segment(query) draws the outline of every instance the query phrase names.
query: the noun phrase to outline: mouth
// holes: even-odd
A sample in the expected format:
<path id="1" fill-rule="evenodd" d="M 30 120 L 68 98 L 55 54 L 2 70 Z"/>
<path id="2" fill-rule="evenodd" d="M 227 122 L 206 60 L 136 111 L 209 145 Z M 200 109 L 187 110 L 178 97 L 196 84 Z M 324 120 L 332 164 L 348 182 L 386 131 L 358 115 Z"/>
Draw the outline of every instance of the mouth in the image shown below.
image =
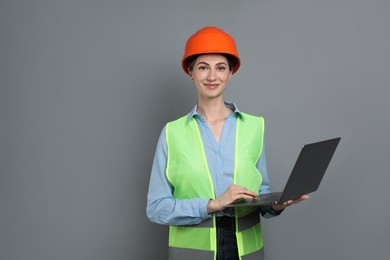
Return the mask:
<path id="1" fill-rule="evenodd" d="M 209 89 L 214 89 L 218 87 L 220 85 L 218 84 L 203 84 Z"/>

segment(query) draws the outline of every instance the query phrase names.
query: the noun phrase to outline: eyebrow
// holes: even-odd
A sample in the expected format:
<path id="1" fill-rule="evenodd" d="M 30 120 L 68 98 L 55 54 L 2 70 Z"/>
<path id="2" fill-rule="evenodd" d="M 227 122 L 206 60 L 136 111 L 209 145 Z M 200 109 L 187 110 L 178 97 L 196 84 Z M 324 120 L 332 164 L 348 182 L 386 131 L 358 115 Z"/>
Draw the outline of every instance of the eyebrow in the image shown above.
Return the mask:
<path id="1" fill-rule="evenodd" d="M 227 67 L 228 64 L 224 62 L 220 62 L 214 65 L 226 65 Z M 209 65 L 207 66 L 211 65 L 206 62 L 202 62 L 204 61 L 200 62 L 196 65 L 202 64 Z"/>

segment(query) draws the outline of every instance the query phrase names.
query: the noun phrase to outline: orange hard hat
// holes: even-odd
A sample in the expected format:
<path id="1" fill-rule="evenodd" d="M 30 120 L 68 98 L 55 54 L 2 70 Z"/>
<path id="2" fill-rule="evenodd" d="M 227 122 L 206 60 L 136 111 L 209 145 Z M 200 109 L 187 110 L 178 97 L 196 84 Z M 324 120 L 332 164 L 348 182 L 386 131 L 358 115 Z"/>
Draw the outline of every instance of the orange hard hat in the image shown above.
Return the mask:
<path id="1" fill-rule="evenodd" d="M 188 68 L 186 62 L 187 59 L 193 55 L 200 54 L 214 53 L 227 54 L 235 58 L 236 62 L 233 68 L 232 72 L 233 74 L 239 69 L 240 65 L 240 58 L 237 51 L 234 39 L 228 34 L 222 30 L 216 27 L 204 27 L 196 32 L 187 40 L 184 53 L 182 60 L 182 67 L 184 71 L 188 74 Z"/>

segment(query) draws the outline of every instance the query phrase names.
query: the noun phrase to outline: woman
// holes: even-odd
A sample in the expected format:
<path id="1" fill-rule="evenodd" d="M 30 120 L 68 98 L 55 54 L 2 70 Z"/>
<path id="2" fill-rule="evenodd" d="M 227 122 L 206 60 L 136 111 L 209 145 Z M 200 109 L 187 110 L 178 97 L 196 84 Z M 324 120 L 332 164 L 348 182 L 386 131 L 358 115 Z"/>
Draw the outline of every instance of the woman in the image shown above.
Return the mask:
<path id="1" fill-rule="evenodd" d="M 219 28 L 205 27 L 197 32 L 188 39 L 182 61 L 183 70 L 187 73 L 197 88 L 198 102 L 189 114 L 167 124 L 160 135 L 153 164 L 148 194 L 147 215 L 152 222 L 169 225 L 169 259 L 264 259 L 263 244 L 259 212 L 265 217 L 277 216 L 288 206 L 309 198 L 304 196 L 294 201 L 288 201 L 283 204 L 264 207 L 244 207 L 233 209 L 225 209 L 225 206 L 239 199 L 254 199 L 260 194 L 270 193 L 264 148 L 264 122 L 262 118 L 243 113 L 232 103 L 225 102 L 223 95 L 231 76 L 240 68 L 240 60 L 233 38 Z"/>

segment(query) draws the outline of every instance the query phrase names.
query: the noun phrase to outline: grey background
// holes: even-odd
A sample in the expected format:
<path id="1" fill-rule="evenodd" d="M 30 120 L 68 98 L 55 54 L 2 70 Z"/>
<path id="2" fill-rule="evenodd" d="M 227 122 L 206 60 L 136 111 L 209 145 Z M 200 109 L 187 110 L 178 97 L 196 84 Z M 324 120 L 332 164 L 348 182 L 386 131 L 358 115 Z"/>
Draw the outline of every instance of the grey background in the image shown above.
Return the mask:
<path id="1" fill-rule="evenodd" d="M 167 228 L 150 223 L 145 213 L 147 187 L 156 141 L 164 123 L 188 112 L 196 101 L 195 87 L 181 70 L 180 61 L 186 39 L 196 30 L 207 25 L 217 25 L 236 38 L 242 61 L 242 68 L 231 80 L 226 99 L 234 101 L 242 111 L 264 116 L 267 124 L 267 151 L 269 172 L 273 190 L 281 190 L 303 143 L 340 136 L 342 140 L 320 188 L 309 201 L 286 210 L 282 216 L 263 222 L 267 258 L 272 260 L 301 259 L 387 259 L 389 255 L 390 212 L 386 198 L 389 181 L 389 133 L 390 31 L 390 1 L 357 1 L 353 0 L 335 1 L 173 1 L 87 1 L 1 0 L 0 8 L 0 260 L 165 259 L 167 252 Z"/>

